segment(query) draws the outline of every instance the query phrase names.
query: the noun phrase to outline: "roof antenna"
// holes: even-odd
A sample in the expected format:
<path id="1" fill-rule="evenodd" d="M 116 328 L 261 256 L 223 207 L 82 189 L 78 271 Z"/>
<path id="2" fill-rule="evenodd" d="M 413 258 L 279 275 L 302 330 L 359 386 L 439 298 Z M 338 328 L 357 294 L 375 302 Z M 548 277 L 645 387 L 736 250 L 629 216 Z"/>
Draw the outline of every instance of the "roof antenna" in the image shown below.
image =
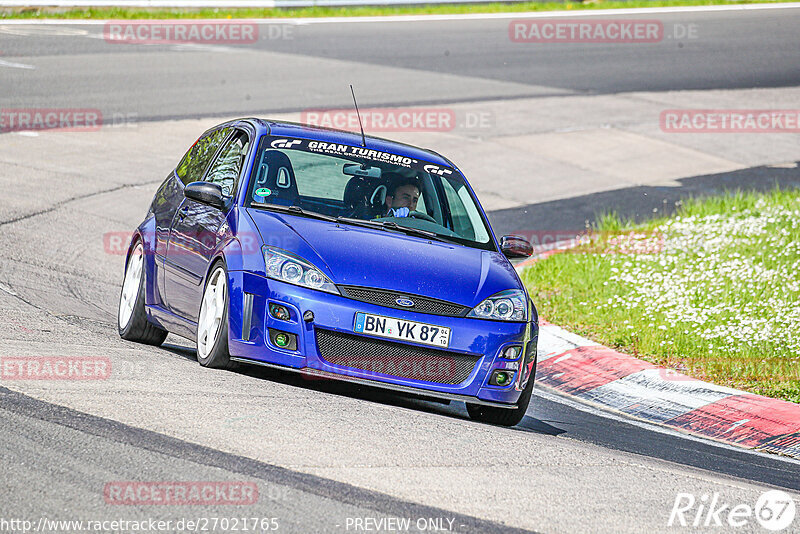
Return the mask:
<path id="1" fill-rule="evenodd" d="M 363 127 L 355 96 L 354 91 L 352 84 L 350 84 L 350 87 L 353 98 L 356 111 L 359 122 L 362 138 L 362 146 L 366 148 L 366 141 Z"/>

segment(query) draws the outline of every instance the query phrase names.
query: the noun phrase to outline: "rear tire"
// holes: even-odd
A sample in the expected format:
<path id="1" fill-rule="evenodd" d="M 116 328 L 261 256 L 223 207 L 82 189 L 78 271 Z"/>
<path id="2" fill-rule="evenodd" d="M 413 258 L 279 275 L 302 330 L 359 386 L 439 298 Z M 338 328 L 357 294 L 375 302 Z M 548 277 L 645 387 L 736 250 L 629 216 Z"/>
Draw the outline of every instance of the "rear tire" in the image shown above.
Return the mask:
<path id="1" fill-rule="evenodd" d="M 196 342 L 197 346 L 197 359 L 201 366 L 222 369 L 234 369 L 238 365 L 234 362 L 230 361 L 228 349 L 228 322 L 229 300 L 227 271 L 223 262 L 219 260 L 212 268 L 206 282 L 203 294 L 198 321 Z"/>
<path id="2" fill-rule="evenodd" d="M 149 322 L 144 307 L 145 280 L 143 247 L 140 240 L 135 245 L 127 261 L 123 283 L 120 295 L 118 310 L 118 331 L 121 338 L 126 340 L 150 345 L 159 346 L 167 338 L 168 332 Z"/>
<path id="3" fill-rule="evenodd" d="M 535 374 L 535 366 L 534 370 L 529 378 L 525 388 L 520 396 L 517 404 L 517 408 L 511 409 L 499 408 L 476 404 L 466 403 L 467 410 L 471 419 L 485 423 L 496 425 L 509 427 L 517 425 L 524 417 L 529 405 L 533 389 Z"/>

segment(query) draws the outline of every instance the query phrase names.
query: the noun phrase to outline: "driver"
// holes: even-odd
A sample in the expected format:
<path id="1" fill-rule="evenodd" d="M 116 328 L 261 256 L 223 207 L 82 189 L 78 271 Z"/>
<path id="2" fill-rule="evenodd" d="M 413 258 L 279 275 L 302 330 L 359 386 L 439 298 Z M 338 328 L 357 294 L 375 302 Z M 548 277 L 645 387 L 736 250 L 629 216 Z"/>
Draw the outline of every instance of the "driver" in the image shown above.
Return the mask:
<path id="1" fill-rule="evenodd" d="M 409 216 L 410 212 L 416 211 L 417 204 L 420 197 L 420 188 L 419 183 L 416 177 L 405 177 L 396 173 L 386 173 L 383 175 L 389 177 L 389 186 L 385 200 L 385 204 L 387 211 L 384 216 L 405 217 Z"/>

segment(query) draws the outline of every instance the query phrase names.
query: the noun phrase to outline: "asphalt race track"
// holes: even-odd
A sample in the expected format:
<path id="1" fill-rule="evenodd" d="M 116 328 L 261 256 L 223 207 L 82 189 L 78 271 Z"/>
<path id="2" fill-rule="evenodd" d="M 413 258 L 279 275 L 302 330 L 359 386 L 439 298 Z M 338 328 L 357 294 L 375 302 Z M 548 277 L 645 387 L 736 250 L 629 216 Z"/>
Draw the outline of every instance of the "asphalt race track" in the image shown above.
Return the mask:
<path id="1" fill-rule="evenodd" d="M 13 57 L 15 63 L 35 65 L 36 70 L 6 69 L 0 82 L 5 106 L 81 107 L 89 103 L 107 113 L 137 113 L 140 120 L 261 114 L 321 107 L 351 106 L 345 84 L 354 83 L 362 106 L 410 105 L 558 95 L 706 89 L 725 89 L 797 86 L 800 82 L 800 59 L 796 46 L 797 10 L 778 9 L 746 12 L 681 13 L 623 17 L 629 19 L 660 20 L 664 26 L 664 40 L 653 45 L 581 44 L 550 43 L 536 46 L 511 42 L 508 33 L 509 19 L 413 22 L 263 24 L 258 42 L 234 46 L 109 44 L 103 40 L 103 25 L 11 26 L 0 23 L 1 57 Z"/>
<path id="2" fill-rule="evenodd" d="M 671 136 L 658 131 L 658 111 L 673 107 L 790 108 L 798 102 L 800 79 L 799 8 L 766 10 L 628 15 L 661 20 L 666 32 L 694 26 L 695 36 L 649 44 L 519 44 L 508 40 L 509 19 L 396 22 L 340 22 L 263 25 L 259 42 L 249 45 L 120 45 L 104 41 L 102 24 L 17 25 L 0 22 L 0 108 L 87 108 L 101 110 L 107 124 L 97 131 L 0 133 L 0 356 L 108 356 L 113 371 L 107 380 L 63 382 L 0 380 L 0 518 L 33 520 L 176 520 L 216 516 L 276 518 L 282 532 L 350 532 L 386 529 L 388 518 L 406 518 L 421 531 L 660 532 L 688 528 L 667 526 L 677 494 L 718 495 L 721 502 L 754 505 L 760 493 L 774 487 L 800 492 L 800 462 L 719 445 L 599 411 L 540 388 L 524 421 L 513 429 L 470 422 L 463 404 L 445 405 L 369 389 L 261 369 L 211 371 L 196 364 L 192 343 L 171 335 L 160 349 L 123 342 L 116 333 L 116 309 L 124 259 L 111 240 L 139 224 L 157 186 L 201 132 L 226 118 L 249 115 L 301 118 L 304 110 L 350 106 L 348 84 L 354 83 L 362 107 L 431 106 L 454 111 L 459 126 L 444 132 L 382 132 L 378 134 L 434 148 L 464 167 L 499 232 L 579 229 L 601 206 L 643 217 L 691 193 L 707 194 L 734 187 L 800 186 L 798 136 Z M 213 507 L 108 504 L 103 498 L 106 483 L 128 481 L 252 481 L 260 490 L 257 504 Z M 489 119 L 481 128 L 467 124 L 475 116 Z M 735 532 L 761 531 L 755 521 Z"/>

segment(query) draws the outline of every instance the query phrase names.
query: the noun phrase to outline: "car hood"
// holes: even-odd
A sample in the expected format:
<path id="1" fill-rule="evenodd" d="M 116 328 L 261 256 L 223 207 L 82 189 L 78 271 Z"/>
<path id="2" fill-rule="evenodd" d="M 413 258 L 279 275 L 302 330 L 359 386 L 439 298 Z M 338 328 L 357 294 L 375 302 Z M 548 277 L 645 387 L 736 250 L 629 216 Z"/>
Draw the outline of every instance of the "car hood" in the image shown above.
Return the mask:
<path id="1" fill-rule="evenodd" d="M 255 224 L 265 244 L 293 252 L 315 264 L 336 284 L 371 287 L 430 297 L 473 307 L 482 300 L 500 291 L 508 289 L 522 289 L 519 279 L 510 263 L 502 254 L 453 244 L 427 240 L 400 233 L 334 223 L 300 216 L 288 215 L 251 208 L 247 210 Z"/>

